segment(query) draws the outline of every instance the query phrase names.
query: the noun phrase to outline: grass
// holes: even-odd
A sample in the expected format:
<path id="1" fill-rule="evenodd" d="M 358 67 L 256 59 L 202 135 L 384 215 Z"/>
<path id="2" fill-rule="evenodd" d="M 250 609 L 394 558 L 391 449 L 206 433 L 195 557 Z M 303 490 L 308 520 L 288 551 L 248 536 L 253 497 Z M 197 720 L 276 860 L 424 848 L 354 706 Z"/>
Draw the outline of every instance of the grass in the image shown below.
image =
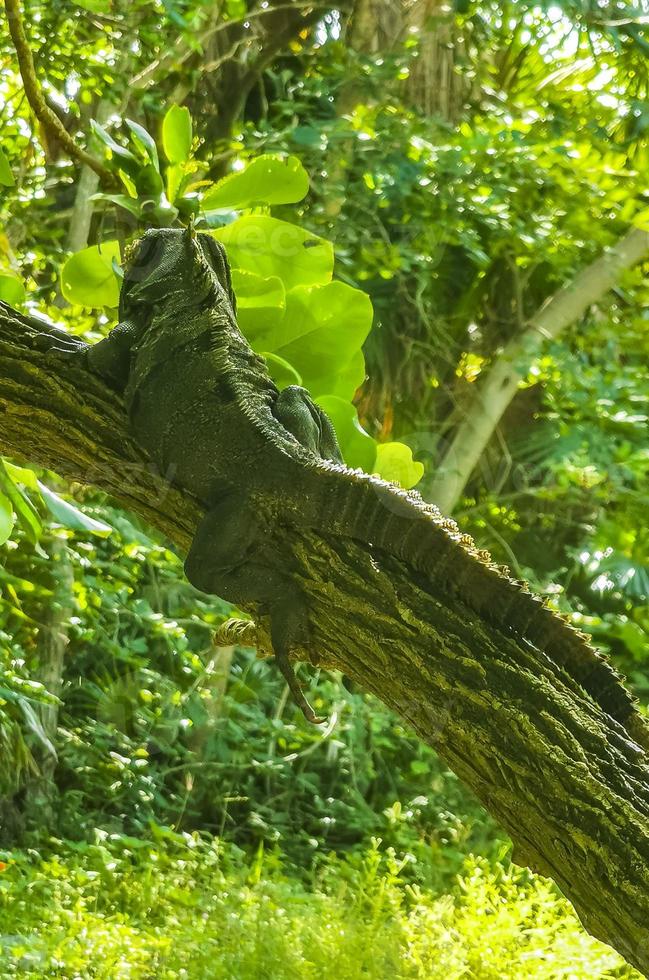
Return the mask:
<path id="1" fill-rule="evenodd" d="M 617 955 L 585 934 L 568 904 L 549 883 L 517 869 L 470 858 L 453 894 L 432 897 L 407 882 L 408 857 L 401 859 L 375 842 L 365 854 L 326 861 L 310 885 L 284 872 L 279 855 L 261 851 L 251 860 L 234 847 L 159 831 L 156 842 L 120 837 L 100 839 L 96 844 L 49 843 L 47 852 L 23 851 L 4 855 L 0 875 L 0 977 L 124 980 L 289 980 L 419 978 L 430 980 L 500 980 L 504 977 L 541 980 L 639 977 Z"/>

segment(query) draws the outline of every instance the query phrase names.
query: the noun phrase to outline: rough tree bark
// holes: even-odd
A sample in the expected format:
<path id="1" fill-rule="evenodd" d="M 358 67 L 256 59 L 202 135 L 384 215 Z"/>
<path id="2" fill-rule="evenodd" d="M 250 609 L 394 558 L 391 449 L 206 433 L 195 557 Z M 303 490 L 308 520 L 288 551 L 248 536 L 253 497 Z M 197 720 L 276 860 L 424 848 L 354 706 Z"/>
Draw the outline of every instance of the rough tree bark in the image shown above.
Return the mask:
<path id="1" fill-rule="evenodd" d="M 277 528 L 268 544 L 267 561 L 283 564 L 291 553 L 297 584 L 309 596 L 314 645 L 324 666 L 342 670 L 397 711 L 478 796 L 514 839 L 518 860 L 553 878 L 573 903 L 587 929 L 616 948 L 629 962 L 649 974 L 649 760 L 574 682 L 533 647 L 482 622 L 458 600 L 431 592 L 428 582 L 388 555 L 374 553 L 352 542 Z M 185 549 L 201 511 L 200 502 L 163 483 L 130 437 L 120 400 L 99 381 L 72 362 L 39 353 L 33 346 L 34 324 L 0 303 L 0 452 L 56 470 L 73 480 L 97 484 Z M 268 643 L 263 621 L 258 633 L 261 647 Z"/>

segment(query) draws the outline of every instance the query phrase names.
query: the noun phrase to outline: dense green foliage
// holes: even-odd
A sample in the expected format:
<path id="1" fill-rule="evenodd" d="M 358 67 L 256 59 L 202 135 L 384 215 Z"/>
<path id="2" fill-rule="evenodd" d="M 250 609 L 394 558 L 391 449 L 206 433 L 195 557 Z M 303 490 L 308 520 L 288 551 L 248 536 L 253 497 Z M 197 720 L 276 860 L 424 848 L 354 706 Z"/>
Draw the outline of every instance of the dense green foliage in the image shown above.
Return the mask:
<path id="1" fill-rule="evenodd" d="M 6 977 L 125 978 L 182 978 L 294 980 L 328 976 L 382 980 L 386 977 L 456 980 L 468 976 L 499 980 L 505 976 L 545 980 L 568 976 L 577 980 L 605 977 L 630 980 L 640 975 L 624 966 L 618 956 L 580 931 L 573 912 L 548 884 L 514 869 L 493 871 L 485 861 L 468 860 L 451 895 L 438 897 L 408 884 L 402 873 L 407 861 L 377 843 L 350 859 L 326 861 L 314 876 L 309 889 L 284 872 L 278 854 L 260 849 L 251 861 L 235 848 L 168 833 L 152 845 L 138 839 L 101 837 L 94 843 L 49 849 L 46 854 L 17 852 L 0 877 L 0 952 Z"/>
<path id="2" fill-rule="evenodd" d="M 0 298 L 24 310 L 48 315 L 73 333 L 97 340 L 114 323 L 123 248 L 145 228 L 197 220 L 229 245 L 242 327 L 281 384 L 304 381 L 335 420 L 347 460 L 427 491 L 458 423 L 480 409 L 475 393 L 503 348 L 547 299 L 634 224 L 647 224 L 649 29 L 633 4 L 456 2 L 452 13 L 413 28 L 402 4 L 376 5 L 372 37 L 341 8 L 269 11 L 241 0 L 215 5 L 198 0 L 35 2 L 23 6 L 43 92 L 63 123 L 110 171 L 112 183 L 93 185 L 28 110 L 9 36 L 0 31 Z M 312 675 L 310 699 L 332 719 L 324 734 L 305 725 L 275 670 L 250 651 L 213 648 L 210 631 L 228 614 L 224 603 L 191 590 L 170 547 L 95 491 L 7 465 L 0 474 L 0 819 L 6 866 L 0 875 L 0 963 L 4 976 L 305 976 L 631 976 L 583 933 L 553 888 L 510 869 L 501 833 L 440 762 L 394 715 L 343 678 Z M 640 265 L 526 366 L 524 382 L 467 484 L 455 515 L 480 543 L 566 610 L 614 657 L 644 701 L 649 696 L 649 555 L 647 550 L 649 363 L 646 266 Z M 439 85 L 421 82 L 440 62 L 448 74 L 449 102 L 428 104 Z"/>

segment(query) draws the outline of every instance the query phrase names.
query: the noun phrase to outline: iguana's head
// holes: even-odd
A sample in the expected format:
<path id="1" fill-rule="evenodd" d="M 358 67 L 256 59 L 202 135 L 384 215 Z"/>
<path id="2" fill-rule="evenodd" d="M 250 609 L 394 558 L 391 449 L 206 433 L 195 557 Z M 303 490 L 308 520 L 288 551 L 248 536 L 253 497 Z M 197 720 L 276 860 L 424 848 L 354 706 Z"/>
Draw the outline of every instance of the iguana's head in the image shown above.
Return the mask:
<path id="1" fill-rule="evenodd" d="M 185 309 L 201 305 L 221 287 L 235 309 L 235 302 L 232 290 L 229 264 L 223 245 L 207 233 L 194 234 L 193 229 L 167 229 L 149 230 L 128 248 L 120 299 L 119 317 L 123 320 L 147 307 L 163 302 L 175 296 Z"/>

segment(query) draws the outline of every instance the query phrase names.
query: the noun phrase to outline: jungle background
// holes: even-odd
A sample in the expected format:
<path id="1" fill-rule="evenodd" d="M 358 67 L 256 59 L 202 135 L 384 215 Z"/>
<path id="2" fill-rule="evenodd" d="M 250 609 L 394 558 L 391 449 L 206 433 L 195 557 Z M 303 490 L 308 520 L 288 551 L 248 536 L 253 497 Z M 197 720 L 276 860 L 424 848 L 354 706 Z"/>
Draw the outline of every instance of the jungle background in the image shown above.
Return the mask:
<path id="1" fill-rule="evenodd" d="M 623 672 L 643 704 L 649 698 L 647 513 L 649 360 L 646 265 L 638 261 L 572 322 L 529 338 L 539 309 L 624 236 L 649 227 L 649 6 L 643 2 L 510 3 L 360 0 L 353 7 L 301 3 L 189 0 L 32 0 L 21 9 L 43 98 L 67 133 L 102 163 L 95 172 L 36 118 L 23 88 L 15 45 L 4 25 L 0 40 L 0 299 L 96 340 L 116 321 L 111 289 L 93 247 L 185 221 L 201 200 L 211 228 L 268 212 L 334 244 L 336 281 L 370 296 L 375 316 L 362 335 L 365 366 L 357 379 L 345 320 L 324 324 L 325 349 L 303 347 L 300 378 L 313 381 L 323 399 L 346 395 L 329 368 L 337 357 L 359 420 L 338 407 L 350 454 L 385 473 L 393 465 L 495 556 L 584 628 Z M 0 962 L 2 977 L 629 977 L 638 975 L 585 933 L 553 885 L 512 864 L 509 841 L 449 771 L 386 708 L 341 677 L 301 672 L 313 703 L 331 717 L 324 730 L 309 726 L 289 699 L 278 671 L 247 649 L 214 647 L 211 633 L 231 610 L 190 587 L 169 544 L 90 486 L 71 486 L 19 459 L 2 464 L 0 593 Z M 228 198 L 227 174 L 242 174 L 259 156 L 292 160 L 311 177 L 307 194 Z M 489 377 L 517 343 L 519 369 L 505 412 L 480 439 L 476 420 L 488 414 Z M 456 445 L 469 446 L 470 469 L 453 455 Z M 283 347 L 279 371 L 296 366 Z"/>

